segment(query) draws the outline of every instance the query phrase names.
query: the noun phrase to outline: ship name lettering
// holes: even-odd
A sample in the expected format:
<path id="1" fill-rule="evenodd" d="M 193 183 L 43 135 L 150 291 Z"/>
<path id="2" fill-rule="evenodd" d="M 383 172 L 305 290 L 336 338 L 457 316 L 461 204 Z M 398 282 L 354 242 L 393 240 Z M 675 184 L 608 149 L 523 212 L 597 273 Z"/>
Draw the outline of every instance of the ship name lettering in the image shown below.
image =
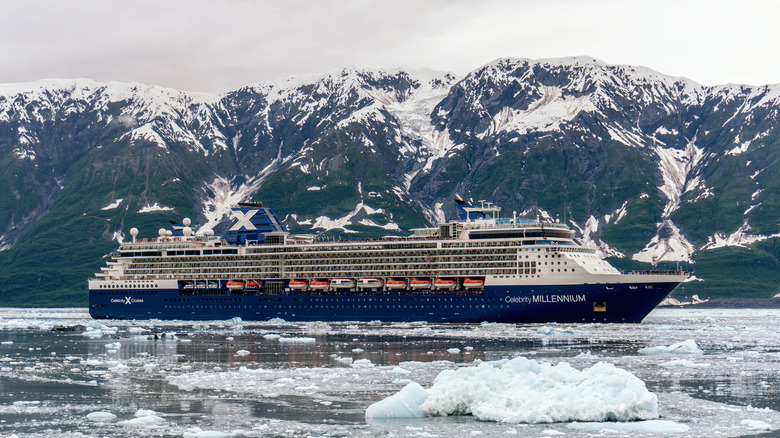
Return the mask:
<path id="1" fill-rule="evenodd" d="M 532 302 L 535 303 L 557 303 L 580 302 L 586 302 L 586 296 L 581 294 L 575 295 L 557 295 L 534 295 Z"/>
<path id="2" fill-rule="evenodd" d="M 119 303 L 129 305 L 135 303 L 143 303 L 145 299 L 129 297 L 125 297 L 123 298 L 114 298 L 109 301 L 112 303 Z"/>

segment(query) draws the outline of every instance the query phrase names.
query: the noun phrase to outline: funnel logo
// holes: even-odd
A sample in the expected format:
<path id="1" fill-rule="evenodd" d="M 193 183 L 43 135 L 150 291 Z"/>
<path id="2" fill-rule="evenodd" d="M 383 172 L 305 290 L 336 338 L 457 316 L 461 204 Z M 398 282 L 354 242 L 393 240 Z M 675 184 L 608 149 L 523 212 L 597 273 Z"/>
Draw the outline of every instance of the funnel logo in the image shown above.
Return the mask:
<path id="1" fill-rule="evenodd" d="M 125 304 L 128 305 L 132 304 L 131 297 L 125 297 Z"/>
<path id="2" fill-rule="evenodd" d="M 237 223 L 233 225 L 230 229 L 230 231 L 239 231 L 242 227 L 249 231 L 255 230 L 257 229 L 254 224 L 251 223 L 251 219 L 254 215 L 258 213 L 258 210 L 251 210 L 246 212 L 246 214 L 240 211 L 233 211 Z"/>

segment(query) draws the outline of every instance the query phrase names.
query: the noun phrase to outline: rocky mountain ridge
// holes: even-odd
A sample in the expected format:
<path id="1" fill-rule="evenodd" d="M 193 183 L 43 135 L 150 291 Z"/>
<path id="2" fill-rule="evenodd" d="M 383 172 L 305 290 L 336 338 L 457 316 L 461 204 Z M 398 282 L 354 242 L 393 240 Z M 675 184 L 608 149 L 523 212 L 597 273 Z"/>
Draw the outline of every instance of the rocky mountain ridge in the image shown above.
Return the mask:
<path id="1" fill-rule="evenodd" d="M 132 225 L 152 233 L 167 220 L 190 216 L 203 228 L 219 228 L 233 202 L 260 199 L 279 213 L 294 232 L 367 235 L 401 234 L 408 228 L 434 224 L 454 215 L 453 196 L 490 200 L 510 212 L 545 215 L 571 224 L 582 240 L 626 265 L 682 261 L 690 264 L 719 250 L 739 264 L 747 249 L 767 270 L 777 266 L 778 209 L 778 117 L 780 86 L 705 86 L 638 67 L 608 65 L 590 57 L 548 60 L 499 59 L 461 77 L 441 72 L 350 68 L 329 74 L 261 83 L 218 96 L 189 93 L 147 85 L 62 80 L 0 85 L 0 167 L 0 259 L 6 265 L 0 285 L 0 302 L 13 303 L 26 281 L 34 277 L 42 289 L 66 293 L 64 302 L 84 302 L 84 282 Z"/>

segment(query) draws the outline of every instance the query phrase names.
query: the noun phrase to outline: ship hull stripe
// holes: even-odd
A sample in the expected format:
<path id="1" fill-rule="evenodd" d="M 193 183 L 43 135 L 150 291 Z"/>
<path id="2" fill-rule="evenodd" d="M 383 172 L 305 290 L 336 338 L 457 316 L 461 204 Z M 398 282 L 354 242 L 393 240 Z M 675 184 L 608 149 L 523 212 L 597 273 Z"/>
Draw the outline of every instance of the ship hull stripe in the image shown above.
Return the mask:
<path id="1" fill-rule="evenodd" d="M 489 322 L 524 323 L 639 322 L 677 286 L 678 282 L 656 282 L 642 284 L 633 289 L 626 284 L 594 284 L 534 286 L 485 286 L 483 292 L 434 292 L 428 291 L 320 293 L 289 291 L 277 295 L 221 294 L 185 295 L 177 289 L 152 289 L 140 291 L 136 289 L 90 290 L 90 315 L 97 319 L 223 320 L 238 317 L 246 321 L 256 321 L 280 318 L 289 321 L 369 321 L 408 322 L 417 321 L 471 323 Z"/>

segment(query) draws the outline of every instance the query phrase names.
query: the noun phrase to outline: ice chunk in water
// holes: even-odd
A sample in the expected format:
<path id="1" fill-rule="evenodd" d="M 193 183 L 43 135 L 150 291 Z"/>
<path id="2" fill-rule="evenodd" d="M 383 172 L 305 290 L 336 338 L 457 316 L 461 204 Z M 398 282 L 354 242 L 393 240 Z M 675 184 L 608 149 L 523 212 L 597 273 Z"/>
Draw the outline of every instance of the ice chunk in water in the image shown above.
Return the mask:
<path id="1" fill-rule="evenodd" d="M 91 421 L 96 422 L 110 422 L 116 419 L 118 417 L 114 414 L 109 412 L 101 411 L 93 412 L 87 414 L 86 418 Z"/>
<path id="2" fill-rule="evenodd" d="M 354 361 L 351 365 L 352 367 L 359 368 L 371 368 L 375 366 L 369 359 L 359 359 Z"/>
<path id="3" fill-rule="evenodd" d="M 156 415 L 145 415 L 143 416 L 139 416 L 133 419 L 121 421 L 120 424 L 127 426 L 152 426 L 160 423 L 164 423 L 165 419 Z"/>
<path id="4" fill-rule="evenodd" d="M 772 426 L 765 422 L 760 420 L 752 420 L 746 419 L 741 421 L 741 424 L 745 426 L 749 430 L 754 431 L 758 431 L 763 430 L 768 431 L 772 430 Z"/>
<path id="5" fill-rule="evenodd" d="M 703 354 L 702 350 L 692 338 L 687 340 L 667 346 L 660 346 L 643 348 L 638 350 L 639 353 L 645 355 L 670 354 Z"/>
<path id="6" fill-rule="evenodd" d="M 654 419 L 658 417 L 657 397 L 647 390 L 644 383 L 632 374 L 607 363 L 598 363 L 579 372 L 564 361 L 555 366 L 519 357 L 515 359 L 481 363 L 477 366 L 443 371 L 437 376 L 432 387 L 426 391 L 427 397 L 410 398 L 408 393 L 371 410 L 371 418 L 381 418 L 382 413 L 389 413 L 396 417 L 405 410 L 395 408 L 399 401 L 424 400 L 417 408 L 427 416 L 440 416 L 472 414 L 480 420 L 515 423 L 543 423 L 581 421 L 628 421 Z"/>
<path id="7" fill-rule="evenodd" d="M 418 408 L 426 399 L 428 395 L 426 391 L 422 386 L 415 382 L 411 382 L 405 386 L 402 390 L 395 394 L 369 406 L 365 413 L 366 418 L 373 419 L 400 418 L 420 418 L 426 415 Z"/>
<path id="8" fill-rule="evenodd" d="M 606 431 L 627 432 L 650 433 L 660 433 L 664 434 L 671 433 L 683 433 L 689 430 L 688 426 L 671 421 L 665 420 L 649 420 L 645 421 L 625 422 L 597 423 L 573 423 L 568 426 L 571 429 L 590 431 Z"/>

